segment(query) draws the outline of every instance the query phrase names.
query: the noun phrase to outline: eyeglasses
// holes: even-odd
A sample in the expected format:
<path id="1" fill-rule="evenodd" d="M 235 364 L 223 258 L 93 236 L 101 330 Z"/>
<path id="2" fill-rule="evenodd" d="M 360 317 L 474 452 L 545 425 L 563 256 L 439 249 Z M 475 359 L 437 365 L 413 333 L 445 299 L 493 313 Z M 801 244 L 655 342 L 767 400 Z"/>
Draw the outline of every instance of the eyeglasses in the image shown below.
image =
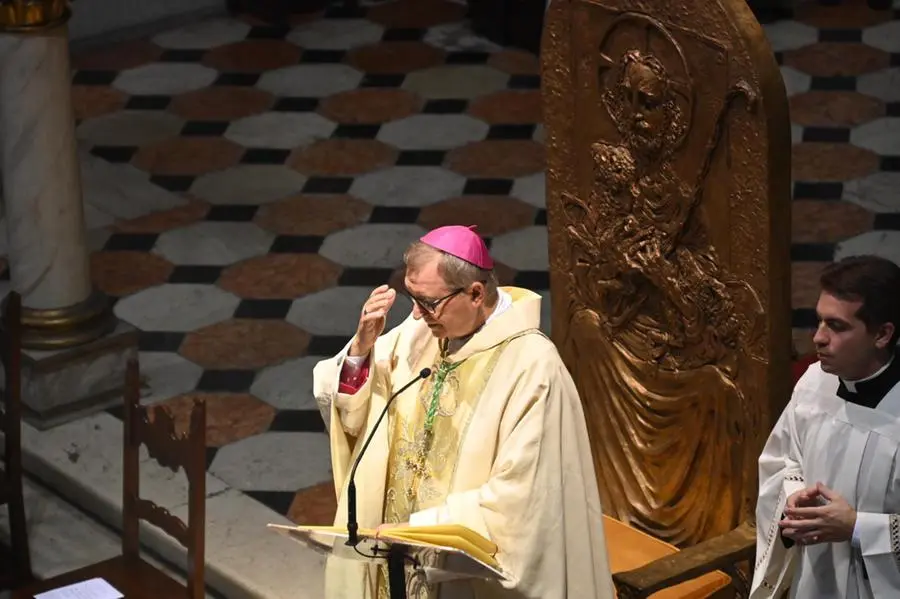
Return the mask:
<path id="1" fill-rule="evenodd" d="M 458 288 L 452 292 L 438 299 L 432 300 L 427 300 L 415 297 L 409 290 L 404 288 L 404 294 L 413 302 L 418 305 L 421 310 L 430 314 L 434 314 L 435 312 L 442 303 L 459 294 L 466 290 L 463 288 Z"/>

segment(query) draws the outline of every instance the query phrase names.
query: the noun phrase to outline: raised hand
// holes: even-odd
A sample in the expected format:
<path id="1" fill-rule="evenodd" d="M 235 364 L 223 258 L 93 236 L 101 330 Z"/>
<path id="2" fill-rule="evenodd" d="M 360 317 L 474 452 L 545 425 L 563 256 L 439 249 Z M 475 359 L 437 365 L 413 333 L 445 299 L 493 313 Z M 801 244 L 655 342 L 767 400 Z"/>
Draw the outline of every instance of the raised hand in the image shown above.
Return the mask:
<path id="1" fill-rule="evenodd" d="M 396 291 L 387 285 L 382 285 L 372 291 L 362 308 L 356 334 L 349 350 L 349 356 L 360 356 L 367 355 L 371 350 L 377 339 L 382 333 L 386 325 L 386 317 L 396 298 Z"/>

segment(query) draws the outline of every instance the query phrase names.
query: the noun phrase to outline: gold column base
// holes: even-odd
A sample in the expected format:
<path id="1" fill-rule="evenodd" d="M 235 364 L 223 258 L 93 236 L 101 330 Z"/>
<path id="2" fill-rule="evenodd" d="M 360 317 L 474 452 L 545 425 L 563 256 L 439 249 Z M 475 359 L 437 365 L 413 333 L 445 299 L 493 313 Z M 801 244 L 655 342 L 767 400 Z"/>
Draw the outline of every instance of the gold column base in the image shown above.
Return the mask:
<path id="1" fill-rule="evenodd" d="M 68 0 L 0 0 L 0 32 L 7 33 L 27 33 L 43 31 L 65 24 L 71 16 L 71 12 Z"/>
<path id="2" fill-rule="evenodd" d="M 87 299 L 75 305 L 56 309 L 37 309 L 22 307 L 22 347 L 26 349 L 39 350 L 57 350 L 70 348 L 86 344 L 111 332 L 116 327 L 116 320 L 106 296 L 95 290 Z"/>

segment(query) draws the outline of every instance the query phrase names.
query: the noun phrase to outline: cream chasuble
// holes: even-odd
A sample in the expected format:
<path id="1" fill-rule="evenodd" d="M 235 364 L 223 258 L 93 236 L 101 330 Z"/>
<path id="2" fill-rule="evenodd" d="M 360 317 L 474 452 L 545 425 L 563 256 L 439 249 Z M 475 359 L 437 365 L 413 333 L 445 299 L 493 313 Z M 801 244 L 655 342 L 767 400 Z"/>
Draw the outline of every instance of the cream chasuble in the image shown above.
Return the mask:
<path id="1" fill-rule="evenodd" d="M 839 379 L 824 372 L 815 362 L 798 382 L 791 400 L 772 431 L 760 459 L 760 494 L 757 509 L 757 562 L 750 599 L 780 598 L 790 586 L 790 597 L 801 599 L 884 599 L 900 597 L 900 473 L 897 462 L 900 445 L 900 385 L 894 385 L 874 409 L 846 401 L 837 395 Z M 845 498 L 858 512 L 855 542 L 831 543 L 786 547 L 781 538 L 778 523 L 784 511 L 787 498 L 796 491 L 816 484 L 821 482 Z"/>
<path id="2" fill-rule="evenodd" d="M 468 580 L 432 585 L 408 572 L 407 591 L 411 599 L 518 598 L 563 599 L 612 599 L 614 595 L 603 534 L 601 506 L 581 404 L 572 381 L 552 342 L 539 332 L 540 296 L 524 289 L 506 288 L 513 305 L 492 319 L 457 351 L 449 353 L 421 322 L 411 318 L 379 338 L 371 354 L 368 379 L 355 395 L 338 393 L 338 381 L 349 344 L 337 357 L 320 362 L 314 370 L 315 395 L 329 429 L 338 509 L 334 525 L 346 525 L 346 480 L 358 449 L 391 394 L 427 367 L 434 371 L 428 379 L 411 387 L 396 399 L 361 462 L 356 476 L 358 525 L 373 528 L 384 522 L 420 524 L 459 523 L 492 540 L 499 548 L 498 561 L 510 578 L 502 584 Z M 387 598 L 385 565 L 329 558 L 326 568 L 326 595 L 330 598 Z"/>

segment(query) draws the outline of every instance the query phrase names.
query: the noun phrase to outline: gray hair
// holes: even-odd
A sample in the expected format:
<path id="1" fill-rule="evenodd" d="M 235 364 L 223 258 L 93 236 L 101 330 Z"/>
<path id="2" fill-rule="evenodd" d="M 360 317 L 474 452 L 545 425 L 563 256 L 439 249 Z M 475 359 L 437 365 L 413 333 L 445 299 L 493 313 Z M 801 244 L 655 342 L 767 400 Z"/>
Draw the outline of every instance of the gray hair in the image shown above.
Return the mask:
<path id="1" fill-rule="evenodd" d="M 467 288 L 474 283 L 479 282 L 484 283 L 487 303 L 491 304 L 498 300 L 498 283 L 496 272 L 492 269 L 488 270 L 480 268 L 455 256 L 432 247 L 420 241 L 415 241 L 407 249 L 404 254 L 404 262 L 408 270 L 416 271 L 439 256 L 438 271 L 449 289 Z"/>

